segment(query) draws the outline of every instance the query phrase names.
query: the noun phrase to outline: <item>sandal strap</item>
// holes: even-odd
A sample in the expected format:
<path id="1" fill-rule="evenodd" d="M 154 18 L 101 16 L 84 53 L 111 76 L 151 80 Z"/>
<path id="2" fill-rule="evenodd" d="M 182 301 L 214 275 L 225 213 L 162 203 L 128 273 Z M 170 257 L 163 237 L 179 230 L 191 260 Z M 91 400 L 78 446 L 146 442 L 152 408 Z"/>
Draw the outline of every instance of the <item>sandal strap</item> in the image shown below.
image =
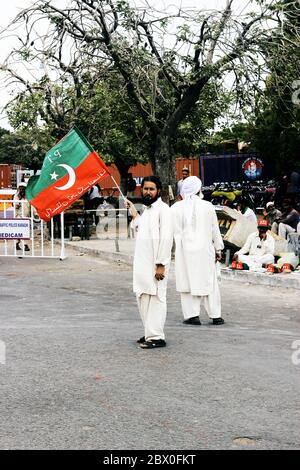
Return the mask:
<path id="1" fill-rule="evenodd" d="M 141 343 L 141 348 L 145 349 L 149 349 L 158 347 L 162 347 L 166 346 L 166 344 L 164 340 L 147 340 L 149 341 L 145 341 L 142 345 Z"/>
<path id="2" fill-rule="evenodd" d="M 145 341 L 145 342 L 141 344 L 141 348 L 146 349 L 154 348 L 155 346 L 155 344 L 150 341 Z"/>

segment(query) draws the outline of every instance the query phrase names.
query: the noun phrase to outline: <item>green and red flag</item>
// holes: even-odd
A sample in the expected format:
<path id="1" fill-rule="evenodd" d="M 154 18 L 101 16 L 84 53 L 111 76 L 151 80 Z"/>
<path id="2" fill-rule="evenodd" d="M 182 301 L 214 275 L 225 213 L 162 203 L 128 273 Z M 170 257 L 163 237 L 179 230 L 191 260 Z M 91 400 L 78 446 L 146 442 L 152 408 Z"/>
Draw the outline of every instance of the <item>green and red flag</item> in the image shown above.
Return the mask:
<path id="1" fill-rule="evenodd" d="M 35 207 L 41 219 L 48 221 L 54 216 L 62 212 L 100 180 L 109 175 L 110 171 L 100 157 L 93 149 L 86 139 L 78 129 L 75 127 L 64 137 L 46 154 L 41 171 L 40 176 L 33 176 L 29 179 L 26 190 L 26 196 L 31 205 Z"/>

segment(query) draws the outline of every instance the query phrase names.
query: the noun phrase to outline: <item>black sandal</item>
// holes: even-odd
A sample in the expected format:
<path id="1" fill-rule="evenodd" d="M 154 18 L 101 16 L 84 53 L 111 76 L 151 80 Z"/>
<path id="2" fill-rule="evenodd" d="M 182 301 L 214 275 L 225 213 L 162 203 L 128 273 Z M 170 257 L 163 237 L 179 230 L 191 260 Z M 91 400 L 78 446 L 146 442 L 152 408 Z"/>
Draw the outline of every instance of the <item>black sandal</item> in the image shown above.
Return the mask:
<path id="1" fill-rule="evenodd" d="M 165 347 L 166 345 L 166 344 L 165 340 L 160 339 L 156 340 L 155 339 L 153 340 L 145 341 L 140 347 L 143 349 L 150 349 L 160 347 Z"/>
<path id="2" fill-rule="evenodd" d="M 146 339 L 145 341 L 145 336 L 144 336 L 139 339 L 137 341 L 138 344 L 142 344 L 145 343 Z"/>
<path id="3" fill-rule="evenodd" d="M 213 318 L 213 325 L 221 325 L 225 323 L 222 317 L 218 317 L 220 318 Z"/>

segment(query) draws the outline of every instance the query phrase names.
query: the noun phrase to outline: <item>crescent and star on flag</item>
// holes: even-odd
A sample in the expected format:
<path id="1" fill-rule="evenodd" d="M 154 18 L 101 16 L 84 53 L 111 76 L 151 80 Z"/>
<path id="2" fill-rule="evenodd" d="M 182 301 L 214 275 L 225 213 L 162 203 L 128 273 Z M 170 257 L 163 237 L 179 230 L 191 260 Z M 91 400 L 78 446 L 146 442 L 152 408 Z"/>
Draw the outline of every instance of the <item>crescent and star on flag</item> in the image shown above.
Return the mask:
<path id="1" fill-rule="evenodd" d="M 64 185 L 59 187 L 60 186 L 55 186 L 56 189 L 61 190 L 66 190 L 72 187 L 74 184 L 76 180 L 76 176 L 74 171 L 72 167 L 66 164 L 57 164 L 59 165 L 55 165 L 65 168 L 67 170 L 69 177 L 69 178 L 68 182 Z M 50 174 L 51 178 L 51 180 L 57 180 L 57 179 L 59 175 L 54 171 L 54 172 Z"/>

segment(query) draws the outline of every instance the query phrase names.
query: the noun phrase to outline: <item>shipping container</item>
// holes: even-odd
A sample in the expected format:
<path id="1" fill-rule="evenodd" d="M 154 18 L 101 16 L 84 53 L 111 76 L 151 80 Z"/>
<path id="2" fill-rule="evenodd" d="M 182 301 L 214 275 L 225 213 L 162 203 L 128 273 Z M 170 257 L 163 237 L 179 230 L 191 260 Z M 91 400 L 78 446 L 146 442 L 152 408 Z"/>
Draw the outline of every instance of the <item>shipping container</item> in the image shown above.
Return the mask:
<path id="1" fill-rule="evenodd" d="M 17 186 L 17 179 L 18 171 L 22 170 L 22 165 L 6 164 L 0 164 L 0 188 L 16 188 Z"/>
<path id="2" fill-rule="evenodd" d="M 0 164 L 0 188 L 10 188 L 12 183 L 11 184 L 12 177 L 11 172 L 12 174 L 10 165 L 6 164 Z"/>
<path id="3" fill-rule="evenodd" d="M 182 177 L 182 169 L 187 167 L 189 170 L 189 175 L 192 176 L 198 176 L 199 178 L 199 159 L 197 158 L 177 158 L 176 161 L 176 169 L 177 181 L 181 179 Z"/>
<path id="4" fill-rule="evenodd" d="M 212 155 L 200 155 L 199 159 L 200 167 L 200 177 L 204 186 L 208 186 L 217 182 L 233 182 L 267 180 L 274 177 L 274 168 L 264 162 L 258 153 L 246 153 L 244 154 Z"/>
<path id="5" fill-rule="evenodd" d="M 128 173 L 132 173 L 132 176 L 135 180 L 137 184 L 137 187 L 135 191 L 135 196 L 140 196 L 140 186 L 142 181 L 145 176 L 153 175 L 152 168 L 150 163 L 144 164 L 139 163 L 129 168 Z M 186 166 L 190 171 L 190 175 L 194 175 L 199 176 L 199 158 L 176 158 L 176 180 L 181 179 L 182 175 L 182 168 Z M 104 195 L 110 194 L 114 191 L 115 185 L 111 177 L 108 177 L 100 181 L 100 185 L 103 190 Z M 118 170 L 114 164 L 108 167 L 112 175 L 116 181 L 119 186 L 120 184 L 120 175 Z M 114 195 L 118 196 L 118 191 L 115 191 Z"/>
<path id="6" fill-rule="evenodd" d="M 138 163 L 138 164 L 129 168 L 128 173 L 132 173 L 132 176 L 135 180 L 137 184 L 137 187 L 134 194 L 139 195 L 140 193 L 140 187 L 142 179 L 146 176 L 152 175 L 152 168 L 150 163 L 144 164 Z M 115 183 L 110 176 L 108 176 L 99 182 L 105 196 L 111 194 L 116 187 Z M 112 176 L 120 187 L 120 175 L 117 168 L 114 164 L 109 166 L 108 167 Z M 115 191 L 114 195 L 118 197 L 118 191 Z"/>

